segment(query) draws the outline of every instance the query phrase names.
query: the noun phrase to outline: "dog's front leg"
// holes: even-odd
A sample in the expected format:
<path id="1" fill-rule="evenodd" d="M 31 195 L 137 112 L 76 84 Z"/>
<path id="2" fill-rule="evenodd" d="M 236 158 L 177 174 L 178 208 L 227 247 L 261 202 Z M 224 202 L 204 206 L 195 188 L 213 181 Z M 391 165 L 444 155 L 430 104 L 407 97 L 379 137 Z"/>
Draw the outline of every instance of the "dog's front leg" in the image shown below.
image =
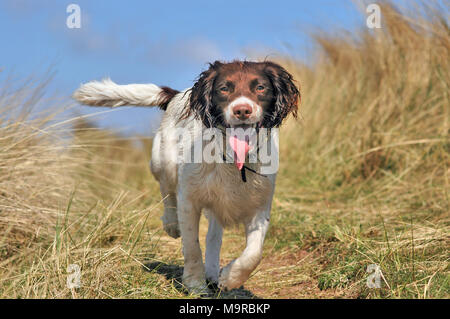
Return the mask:
<path id="1" fill-rule="evenodd" d="M 199 230 L 200 210 L 196 209 L 188 199 L 187 201 L 179 191 L 177 203 L 179 224 L 182 240 L 184 260 L 183 283 L 190 292 L 199 293 L 204 292 L 206 288 L 205 273 L 201 250 L 199 242 Z"/>
<path id="2" fill-rule="evenodd" d="M 219 279 L 219 288 L 224 289 L 231 289 L 239 287 L 248 279 L 251 273 L 257 266 L 261 260 L 262 256 L 264 239 L 269 226 L 270 214 L 270 208 L 261 212 L 251 219 L 251 221 L 245 224 L 246 236 L 246 247 L 241 256 L 231 262 L 221 271 Z"/>

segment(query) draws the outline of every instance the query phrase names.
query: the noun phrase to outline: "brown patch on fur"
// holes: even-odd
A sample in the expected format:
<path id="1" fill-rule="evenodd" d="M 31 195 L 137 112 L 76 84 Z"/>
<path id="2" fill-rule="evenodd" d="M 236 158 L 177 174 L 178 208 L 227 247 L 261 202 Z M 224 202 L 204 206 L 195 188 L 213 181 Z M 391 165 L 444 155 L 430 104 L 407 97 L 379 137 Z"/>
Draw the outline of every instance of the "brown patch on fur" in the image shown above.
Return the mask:
<path id="1" fill-rule="evenodd" d="M 174 96 L 180 92 L 178 91 L 166 86 L 163 86 L 161 87 L 162 91 L 160 94 L 162 101 L 159 106 L 160 108 L 161 109 L 165 111 L 166 110 L 169 103 Z"/>

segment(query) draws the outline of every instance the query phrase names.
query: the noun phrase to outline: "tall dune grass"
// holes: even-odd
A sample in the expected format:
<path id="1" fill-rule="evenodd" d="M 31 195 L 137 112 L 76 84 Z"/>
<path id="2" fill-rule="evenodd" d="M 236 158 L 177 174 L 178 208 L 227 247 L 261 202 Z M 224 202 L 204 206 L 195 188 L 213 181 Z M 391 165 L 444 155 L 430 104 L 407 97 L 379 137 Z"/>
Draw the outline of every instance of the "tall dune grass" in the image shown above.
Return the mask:
<path id="1" fill-rule="evenodd" d="M 382 264 L 392 280 L 401 272 L 405 272 L 384 296 L 429 296 L 429 286 L 439 273 L 442 281 L 436 284 L 437 292 L 449 294 L 448 270 L 449 218 L 449 179 L 450 147 L 449 130 L 450 108 L 450 32 L 444 8 L 426 3 L 408 16 L 386 2 L 381 6 L 383 18 L 382 28 L 373 30 L 364 28 L 352 36 L 319 34 L 315 36 L 318 47 L 316 62 L 310 67 L 288 58 L 281 60 L 301 83 L 303 96 L 301 125 L 291 121 L 284 129 L 280 143 L 282 164 L 277 194 L 278 198 L 276 206 L 281 217 L 286 213 L 290 218 L 280 217 L 279 224 L 272 231 L 286 234 L 286 224 L 292 224 L 292 238 L 300 239 L 300 245 L 310 245 L 316 234 L 318 230 L 302 223 L 309 214 L 316 224 L 321 222 L 326 236 L 362 252 L 349 261 L 359 263 L 356 271 L 352 265 L 343 283 L 339 278 L 343 272 L 333 270 L 336 264 L 331 264 L 325 272 L 316 276 L 323 287 L 351 285 L 346 280 L 366 277 L 365 268 L 370 263 Z M 377 296 L 377 290 L 366 290 L 362 296 Z M 333 258 L 345 259 L 346 254 L 343 250 L 336 253 Z M 360 239 L 371 233 L 373 238 Z"/>
<path id="2" fill-rule="evenodd" d="M 449 137 L 450 33 L 444 11 L 436 2 L 404 15 L 386 2 L 382 5 L 383 24 L 380 30 L 362 29 L 351 37 L 321 34 L 315 36 L 318 47 L 315 63 L 307 65 L 287 57 L 281 60 L 302 86 L 301 121 L 288 121 L 281 131 L 281 161 L 271 225 L 266 245 L 267 261 L 275 263 L 254 274 L 246 285 L 264 297 L 333 297 L 338 296 L 370 298 L 385 297 L 430 298 L 450 296 L 450 284 L 448 279 L 450 142 Z M 143 272 L 146 260 L 156 260 L 179 265 L 182 261 L 179 242 L 167 238 L 162 231 L 159 216 L 162 209 L 158 185 L 150 175 L 148 165 L 151 141 L 143 138 L 126 139 L 113 132 L 96 128 L 85 115 L 56 121 L 54 110 L 36 116 L 35 105 L 53 104 L 43 96 L 44 85 L 29 83 L 13 88 L 7 80 L 0 89 L 0 298 L 7 298 L 179 298 L 185 295 L 157 272 Z M 383 288 L 370 290 L 365 284 L 368 264 L 380 265 L 383 275 Z M 67 266 L 78 263 L 82 270 L 82 288 L 67 288 Z M 235 256 L 237 230 L 230 230 L 224 242 L 224 256 Z M 306 256 L 287 265 L 277 263 L 289 250 Z"/>
<path id="3" fill-rule="evenodd" d="M 384 28 L 372 31 L 368 29 L 361 30 L 358 35 L 351 38 L 322 35 L 317 35 L 316 39 L 320 49 L 316 62 L 313 67 L 304 67 L 290 60 L 286 63 L 302 84 L 303 98 L 301 128 L 292 122 L 283 144 L 285 155 L 298 163 L 295 168 L 303 180 L 302 170 L 308 171 L 306 175 L 317 172 L 321 177 L 316 181 L 327 190 L 341 192 L 351 187 L 353 198 L 366 189 L 373 195 L 374 187 L 380 192 L 376 194 L 385 201 L 389 199 L 399 201 L 398 195 L 407 196 L 407 202 L 414 204 L 416 196 L 423 197 L 426 193 L 432 207 L 441 210 L 448 207 L 448 189 L 442 187 L 448 179 L 449 123 L 450 43 L 449 30 L 444 18 L 436 11 L 433 20 L 426 20 L 424 16 L 405 17 L 388 4 L 382 7 Z M 299 139 L 289 138 L 293 135 Z"/>
<path id="4" fill-rule="evenodd" d="M 152 180 L 147 169 L 148 156 L 139 145 L 149 147 L 148 139 L 127 140 L 113 133 L 93 127 L 85 115 L 67 119 L 57 119 L 58 112 L 71 106 L 54 105 L 44 97 L 45 82 L 35 84 L 25 80 L 24 85 L 13 88 L 4 85 L 0 100 L 0 297 L 27 298 L 53 298 L 76 297 L 81 292 L 67 288 L 67 267 L 71 264 L 77 264 L 92 277 L 84 276 L 82 297 L 109 297 L 108 286 L 117 284 L 123 274 L 114 272 L 120 266 L 123 271 L 137 264 L 129 255 L 138 239 L 147 239 L 147 249 L 141 249 L 139 253 L 147 252 L 152 245 L 150 238 L 158 232 L 158 226 L 151 234 L 143 231 L 144 224 L 160 201 L 160 197 L 148 196 L 149 189 L 156 193 L 149 184 Z M 38 114 L 32 110 L 44 104 L 48 106 L 47 110 Z M 110 284 L 106 284 L 98 278 L 109 278 Z M 122 244 L 114 246 L 117 239 Z"/>

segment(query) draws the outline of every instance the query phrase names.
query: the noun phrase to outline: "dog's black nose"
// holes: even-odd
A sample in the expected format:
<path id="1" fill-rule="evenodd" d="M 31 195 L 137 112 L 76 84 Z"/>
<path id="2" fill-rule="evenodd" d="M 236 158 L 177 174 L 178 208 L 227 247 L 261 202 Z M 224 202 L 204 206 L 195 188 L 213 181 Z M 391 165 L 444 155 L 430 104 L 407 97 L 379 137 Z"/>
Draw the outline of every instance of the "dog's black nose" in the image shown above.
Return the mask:
<path id="1" fill-rule="evenodd" d="M 252 113 L 252 108 L 250 105 L 246 104 L 241 104 L 234 106 L 232 110 L 235 117 L 236 117 L 241 120 L 245 120 L 249 118 Z"/>

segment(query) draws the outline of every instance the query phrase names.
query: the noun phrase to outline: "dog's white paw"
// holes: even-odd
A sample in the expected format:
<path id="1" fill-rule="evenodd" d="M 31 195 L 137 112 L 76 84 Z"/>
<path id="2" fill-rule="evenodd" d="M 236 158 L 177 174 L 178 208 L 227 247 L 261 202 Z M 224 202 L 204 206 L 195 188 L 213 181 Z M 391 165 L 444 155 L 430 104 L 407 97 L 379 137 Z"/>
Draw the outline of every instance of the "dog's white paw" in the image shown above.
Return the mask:
<path id="1" fill-rule="evenodd" d="M 226 267 L 222 268 L 219 276 L 219 280 L 218 287 L 223 290 L 230 290 L 234 288 L 239 288 L 248 278 L 248 274 L 242 270 L 236 262 L 236 260 L 231 261 Z"/>

